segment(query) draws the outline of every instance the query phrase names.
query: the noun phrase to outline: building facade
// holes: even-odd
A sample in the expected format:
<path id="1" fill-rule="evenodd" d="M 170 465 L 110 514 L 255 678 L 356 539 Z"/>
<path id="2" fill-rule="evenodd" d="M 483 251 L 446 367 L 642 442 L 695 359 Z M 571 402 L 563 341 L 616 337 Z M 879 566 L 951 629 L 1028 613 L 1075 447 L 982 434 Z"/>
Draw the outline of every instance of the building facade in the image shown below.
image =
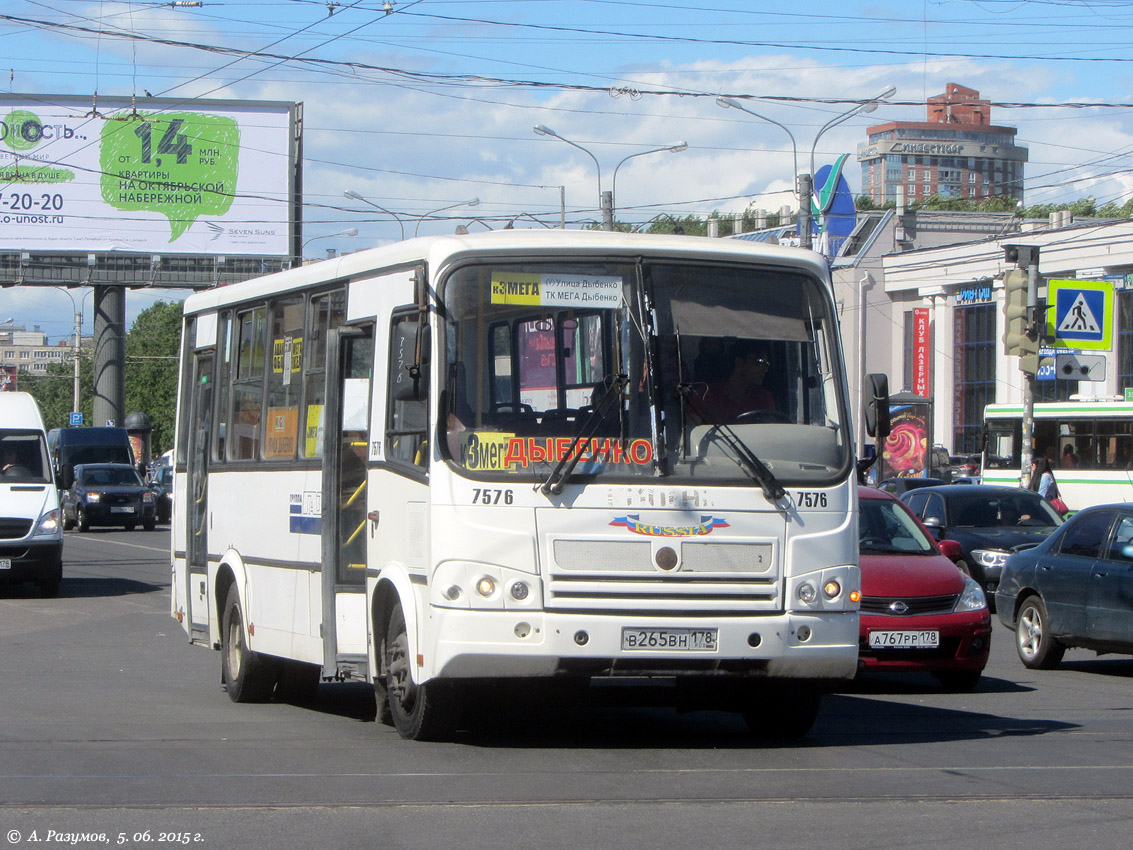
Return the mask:
<path id="1" fill-rule="evenodd" d="M 914 389 L 922 380 L 933 403 L 935 441 L 957 454 L 980 451 L 984 407 L 991 402 L 1021 404 L 1025 379 L 1018 358 L 1004 352 L 1005 321 L 1003 277 L 1014 266 L 1005 260 L 1004 246 L 1021 243 L 1039 248 L 1038 297 L 1049 303 L 1051 281 L 1103 281 L 1113 287 L 1113 298 L 1097 318 L 1110 332 L 1113 348 L 1102 353 L 1108 366 L 1097 380 L 1067 380 L 1045 365 L 1034 384 L 1034 401 L 1064 401 L 1073 397 L 1112 400 L 1127 398 L 1133 390 L 1133 221 L 1071 222 L 1057 227 L 1025 222 L 1019 231 L 997 238 L 883 255 L 875 287 L 877 299 L 866 307 L 864 339 L 873 340 L 870 371 L 887 371 L 896 389 Z M 918 375 L 917 321 L 927 322 L 928 334 L 922 342 L 926 374 Z M 1073 349 L 1042 349 L 1047 358 Z"/>
<path id="2" fill-rule="evenodd" d="M 991 124 L 991 102 L 979 98 L 979 92 L 950 82 L 943 94 L 928 99 L 926 120 L 922 122 L 894 121 L 868 127 L 868 142 L 859 145 L 857 156 L 862 168 L 862 193 L 876 204 L 920 201 L 934 195 L 946 198 L 980 199 L 1003 195 L 1023 201 L 1024 166 L 1028 158 L 1028 149 L 1015 144 L 1016 128 Z"/>
<path id="3" fill-rule="evenodd" d="M 50 365 L 63 363 L 72 364 L 74 355 L 73 340 L 62 340 L 56 343 L 49 343 L 46 335 L 37 328 L 29 331 L 20 326 L 0 327 L 0 367 L 4 367 L 6 373 L 12 375 L 24 372 L 33 375 L 45 374 Z M 83 337 L 80 343 L 83 349 L 88 353 L 92 345 L 92 337 Z"/>

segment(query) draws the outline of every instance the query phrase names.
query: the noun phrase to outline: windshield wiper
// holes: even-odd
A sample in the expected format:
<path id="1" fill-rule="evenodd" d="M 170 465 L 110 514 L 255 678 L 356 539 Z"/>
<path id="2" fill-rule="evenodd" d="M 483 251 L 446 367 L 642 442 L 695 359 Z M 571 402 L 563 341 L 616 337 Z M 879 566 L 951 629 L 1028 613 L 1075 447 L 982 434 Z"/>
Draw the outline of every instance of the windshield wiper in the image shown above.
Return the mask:
<path id="1" fill-rule="evenodd" d="M 570 447 L 551 472 L 547 479 L 539 488 L 541 493 L 559 495 L 581 459 L 582 453 L 581 449 L 596 433 L 610 411 L 611 401 L 619 405 L 622 393 L 629 382 L 628 376 L 624 374 L 608 377 L 604 383 L 604 389 L 599 398 L 593 403 L 591 412 L 581 423 L 572 438 Z"/>
<path id="2" fill-rule="evenodd" d="M 786 495 L 786 490 L 778 481 L 770 469 L 725 422 L 713 426 L 727 447 L 734 453 L 732 459 L 759 484 L 768 500 L 776 504 Z M 692 392 L 691 385 L 682 384 L 679 391 L 687 403 L 702 421 L 708 420 Z"/>

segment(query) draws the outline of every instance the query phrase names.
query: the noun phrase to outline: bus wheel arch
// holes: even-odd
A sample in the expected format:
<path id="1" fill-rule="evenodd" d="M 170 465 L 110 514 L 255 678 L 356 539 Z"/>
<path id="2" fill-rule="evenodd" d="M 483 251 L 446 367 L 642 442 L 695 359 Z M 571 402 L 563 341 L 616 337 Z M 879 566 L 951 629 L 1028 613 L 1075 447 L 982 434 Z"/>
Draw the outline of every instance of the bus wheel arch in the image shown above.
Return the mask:
<path id="1" fill-rule="evenodd" d="M 401 737 L 410 740 L 434 741 L 447 739 L 451 734 L 459 715 L 456 688 L 452 683 L 435 679 L 420 683 L 416 682 L 412 673 L 415 666 L 414 644 L 410 637 L 403 606 L 398 602 L 391 611 L 386 634 L 385 653 L 387 703 L 392 722 Z"/>

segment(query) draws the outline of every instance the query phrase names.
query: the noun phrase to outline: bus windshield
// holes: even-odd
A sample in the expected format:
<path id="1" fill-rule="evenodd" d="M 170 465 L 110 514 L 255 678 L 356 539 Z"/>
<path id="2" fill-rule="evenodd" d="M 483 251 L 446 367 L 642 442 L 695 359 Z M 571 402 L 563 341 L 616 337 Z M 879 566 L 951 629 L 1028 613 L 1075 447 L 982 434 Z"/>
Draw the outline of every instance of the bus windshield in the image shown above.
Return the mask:
<path id="1" fill-rule="evenodd" d="M 850 453 L 833 320 L 820 281 L 798 271 L 776 268 L 645 259 L 640 261 L 493 263 L 468 264 L 454 271 L 441 285 L 445 357 L 441 414 L 449 460 L 469 474 L 521 475 L 538 481 L 566 459 L 574 476 L 597 476 L 614 480 L 662 476 L 682 481 L 763 481 L 756 464 L 782 484 L 829 483 L 848 474 Z"/>

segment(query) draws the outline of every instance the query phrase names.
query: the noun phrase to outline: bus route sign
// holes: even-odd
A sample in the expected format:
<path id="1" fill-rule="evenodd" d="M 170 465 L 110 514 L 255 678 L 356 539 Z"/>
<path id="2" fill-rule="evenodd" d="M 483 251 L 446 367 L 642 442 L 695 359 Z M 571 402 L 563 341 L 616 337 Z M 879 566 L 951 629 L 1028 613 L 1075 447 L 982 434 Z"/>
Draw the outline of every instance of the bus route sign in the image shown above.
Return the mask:
<path id="1" fill-rule="evenodd" d="M 1048 304 L 1047 333 L 1054 338 L 1054 346 L 1075 349 L 1108 350 L 1112 348 L 1113 301 L 1113 284 L 1105 281 L 1071 280 L 1049 280 L 1048 285 Z"/>

